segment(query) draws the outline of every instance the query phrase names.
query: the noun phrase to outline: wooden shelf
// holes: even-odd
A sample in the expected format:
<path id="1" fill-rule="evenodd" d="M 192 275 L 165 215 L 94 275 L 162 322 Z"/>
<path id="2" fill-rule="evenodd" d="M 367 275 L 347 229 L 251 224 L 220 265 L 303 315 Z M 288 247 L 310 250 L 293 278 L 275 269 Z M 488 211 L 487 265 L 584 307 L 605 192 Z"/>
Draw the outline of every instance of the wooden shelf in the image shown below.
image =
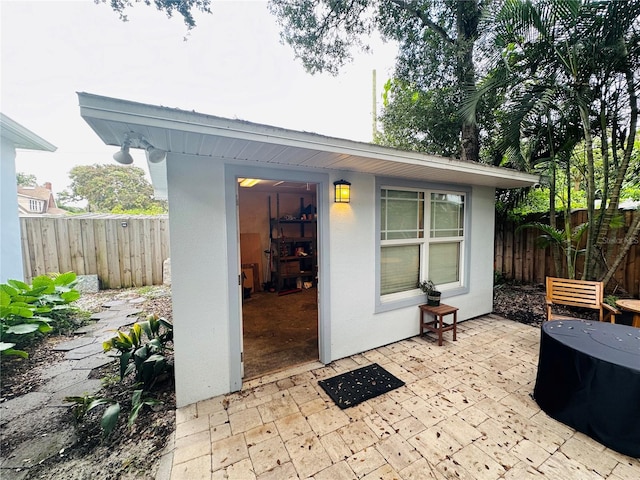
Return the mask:
<path id="1" fill-rule="evenodd" d="M 298 287 L 298 285 L 291 285 L 291 281 L 298 278 L 306 282 L 315 282 L 317 274 L 317 257 L 316 252 L 317 246 L 316 231 L 317 219 L 280 219 L 280 203 L 278 194 L 276 206 L 276 217 L 271 219 L 271 228 L 276 230 L 277 237 L 272 238 L 273 266 L 273 279 L 278 291 L 287 288 Z M 287 236 L 283 234 L 283 225 L 288 226 L 290 232 L 292 225 L 299 225 L 299 231 L 293 236 Z M 304 199 L 300 197 L 300 217 L 305 208 Z M 297 249 L 301 249 L 307 255 L 296 255 Z"/>

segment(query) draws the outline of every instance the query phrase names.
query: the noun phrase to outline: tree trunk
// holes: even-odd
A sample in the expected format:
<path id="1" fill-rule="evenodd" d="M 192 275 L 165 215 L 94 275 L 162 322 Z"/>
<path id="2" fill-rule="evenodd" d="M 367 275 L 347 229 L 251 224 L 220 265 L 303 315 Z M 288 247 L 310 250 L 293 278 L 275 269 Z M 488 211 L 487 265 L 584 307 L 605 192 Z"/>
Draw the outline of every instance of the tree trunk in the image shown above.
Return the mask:
<path id="1" fill-rule="evenodd" d="M 586 174 L 587 186 L 586 190 L 587 212 L 587 220 L 590 227 L 587 234 L 585 253 L 585 267 L 583 272 L 582 279 L 589 280 L 593 280 L 594 251 L 595 239 L 598 235 L 596 229 L 597 225 L 594 221 L 595 179 L 595 175 L 593 149 L 593 139 L 591 135 L 591 128 L 588 107 L 580 100 L 579 108 L 581 120 L 583 128 L 587 160 L 587 170 Z"/>
<path id="2" fill-rule="evenodd" d="M 634 214 L 633 220 L 629 230 L 625 236 L 623 245 L 613 262 L 608 269 L 602 280 L 605 286 L 607 285 L 626 256 L 632 244 L 638 241 L 638 237 L 640 234 L 640 214 L 637 210 Z"/>
<path id="3" fill-rule="evenodd" d="M 609 203 L 603 215 L 602 222 L 602 227 L 598 236 L 596 246 L 599 250 L 605 248 L 609 233 L 609 227 L 614 216 L 618 213 L 618 209 L 621 189 L 628 169 L 634 146 L 637 126 L 638 110 L 638 103 L 634 81 L 634 75 L 627 62 L 625 66 L 625 77 L 627 85 L 627 92 L 629 96 L 630 120 L 629 134 L 623 156 L 618 169 L 617 175 L 611 189 L 611 193 L 609 197 Z M 611 267 L 609 267 L 606 275 L 611 276 Z M 628 247 L 626 244 L 622 251 L 628 251 Z M 607 254 L 610 252 L 610 244 L 606 249 Z M 613 130 L 612 135 L 617 134 Z"/>
<path id="4" fill-rule="evenodd" d="M 477 31 L 480 15 L 477 0 L 458 0 L 457 7 L 457 37 L 455 41 L 458 58 L 458 66 L 457 71 L 459 87 L 462 95 L 473 95 L 476 89 L 475 66 L 473 60 L 473 51 L 478 32 Z M 461 159 L 468 161 L 479 161 L 480 146 L 479 141 L 479 130 L 475 121 L 463 119 L 461 127 Z"/>

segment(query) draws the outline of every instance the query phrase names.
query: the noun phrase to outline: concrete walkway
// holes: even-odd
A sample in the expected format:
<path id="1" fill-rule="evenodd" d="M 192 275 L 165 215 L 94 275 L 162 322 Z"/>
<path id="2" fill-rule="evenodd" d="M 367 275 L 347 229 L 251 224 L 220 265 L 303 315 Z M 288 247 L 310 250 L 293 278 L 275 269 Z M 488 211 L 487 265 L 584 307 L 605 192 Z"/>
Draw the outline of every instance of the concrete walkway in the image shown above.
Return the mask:
<path id="1" fill-rule="evenodd" d="M 118 328 L 132 324 L 138 320 L 134 315 L 142 311 L 135 306 L 144 301 L 141 297 L 137 299 L 108 302 L 103 305 L 107 310 L 91 315 L 92 322 L 76 331 L 74 339 L 59 344 L 53 349 L 66 352 L 64 361 L 50 367 L 46 365 L 34 370 L 33 374 L 47 379 L 43 385 L 31 392 L 0 404 L 0 423 L 3 437 L 10 438 L 26 432 L 32 437 L 19 445 L 7 458 L 3 456 L 0 462 L 0 478 L 19 480 L 26 476 L 29 468 L 50 457 L 58 454 L 77 440 L 73 427 L 63 430 L 52 430 L 58 423 L 51 420 L 64 414 L 69 408 L 71 404 L 63 400 L 68 396 L 81 396 L 87 394 L 94 394 L 101 389 L 101 380 L 88 378 L 91 370 L 108 364 L 115 361 L 115 356 L 103 353 L 102 342 L 112 337 Z"/>
<path id="2" fill-rule="evenodd" d="M 159 475 L 174 480 L 216 480 L 220 479 L 261 480 L 303 479 L 328 480 L 352 479 L 369 480 L 479 479 L 636 480 L 640 477 L 640 461 L 615 452 L 571 428 L 548 417 L 531 398 L 537 369 L 540 329 L 489 315 L 459 324 L 458 341 L 452 343 L 450 333 L 441 348 L 432 338 L 415 337 L 334 362 L 329 365 L 311 364 L 248 382 L 240 392 L 210 399 L 177 410 L 175 438 L 163 460 Z M 340 410 L 318 385 L 318 381 L 375 362 L 405 382 L 405 386 L 346 410 Z"/>

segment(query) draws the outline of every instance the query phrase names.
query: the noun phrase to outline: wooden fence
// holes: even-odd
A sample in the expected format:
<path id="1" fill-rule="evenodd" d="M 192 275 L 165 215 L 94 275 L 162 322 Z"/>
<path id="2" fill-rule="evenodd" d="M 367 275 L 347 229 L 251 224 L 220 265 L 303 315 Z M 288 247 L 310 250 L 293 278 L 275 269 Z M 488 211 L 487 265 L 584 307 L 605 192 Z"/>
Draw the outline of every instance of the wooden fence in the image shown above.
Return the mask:
<path id="1" fill-rule="evenodd" d="M 550 248 L 543 249 L 536 247 L 536 240 L 542 234 L 539 230 L 532 228 L 522 229 L 516 233 L 518 225 L 511 222 L 502 223 L 496 222 L 494 263 L 496 271 L 500 273 L 508 280 L 513 280 L 529 284 L 534 283 L 543 284 L 546 276 L 564 276 L 556 273 L 553 259 Z M 617 270 L 612 280 L 607 286 L 607 291 L 626 292 L 637 298 L 640 294 L 640 245 L 637 237 L 633 242 L 624 260 Z M 614 257 L 622 245 L 624 237 L 631 224 L 634 212 L 629 210 L 621 211 L 625 221 L 625 227 L 616 230 L 617 235 L 612 241 L 614 245 Z M 574 227 L 587 221 L 587 213 L 584 209 L 572 213 L 570 224 Z M 583 259 L 577 261 L 577 271 L 579 275 L 583 270 Z M 563 226 L 563 220 L 559 217 L 557 226 Z M 548 218 L 539 222 L 548 224 Z"/>
<path id="2" fill-rule="evenodd" d="M 41 217 L 29 216 L 20 218 L 24 270 L 26 281 L 31 282 L 32 278 L 46 273 L 73 271 L 80 275 L 97 274 L 102 289 L 111 289 L 163 284 L 163 261 L 169 257 L 169 233 L 168 216 L 82 215 L 71 217 Z"/>
<path id="3" fill-rule="evenodd" d="M 154 216 L 83 215 L 74 217 L 21 217 L 23 260 L 26 281 L 30 282 L 33 277 L 51 272 L 73 271 L 80 275 L 97 274 L 103 288 L 123 288 L 162 284 L 163 263 L 169 256 L 169 235 L 168 216 Z M 527 283 L 543 283 L 546 276 L 556 276 L 554 264 L 549 249 L 536 248 L 536 239 L 541 235 L 537 229 L 523 229 L 518 232 L 516 223 L 496 223 L 494 268 L 507 279 Z M 608 288 L 622 290 L 636 297 L 640 296 L 640 246 L 636 238 L 625 259 L 618 269 Z M 626 227 L 619 229 L 614 240 L 617 252 L 624 236 L 631 223 L 633 211 L 624 211 Z M 586 211 L 577 211 L 572 214 L 572 226 L 586 222 Z M 578 271 L 582 272 L 582 263 L 578 261 Z"/>

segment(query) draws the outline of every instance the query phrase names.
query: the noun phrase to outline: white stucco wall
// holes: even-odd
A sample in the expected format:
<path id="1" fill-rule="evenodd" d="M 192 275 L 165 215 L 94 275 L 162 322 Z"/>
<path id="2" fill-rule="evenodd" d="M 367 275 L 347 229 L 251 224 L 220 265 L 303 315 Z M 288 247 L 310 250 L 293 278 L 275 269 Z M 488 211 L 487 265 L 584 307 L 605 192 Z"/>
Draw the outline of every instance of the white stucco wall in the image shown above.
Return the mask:
<path id="1" fill-rule="evenodd" d="M 167 160 L 168 187 L 170 211 L 173 306 L 175 338 L 176 386 L 178 407 L 231 391 L 238 366 L 231 363 L 235 339 L 239 336 L 239 310 L 234 273 L 238 268 L 238 252 L 234 242 L 237 225 L 235 217 L 235 176 L 260 177 L 266 170 L 246 169 L 237 165 L 226 168 L 222 161 L 170 154 Z M 352 183 L 352 199 L 350 204 L 334 204 L 332 191 L 318 196 L 326 202 L 317 209 L 329 218 L 320 236 L 319 253 L 325 265 L 319 270 L 325 287 L 319 290 L 322 321 L 326 322 L 320 333 L 326 342 L 320 349 L 326 353 L 325 360 L 330 361 L 417 335 L 419 331 L 417 305 L 376 313 L 376 180 L 374 176 L 349 172 L 333 172 L 324 186 L 328 191 L 332 182 L 343 177 Z M 458 307 L 460 321 L 492 311 L 494 189 L 473 187 L 468 203 L 470 224 L 468 270 L 468 293 L 451 297 L 444 294 L 442 300 Z"/>
<path id="2" fill-rule="evenodd" d="M 352 183 L 352 202 L 348 205 L 335 204 L 331 207 L 330 234 L 332 248 L 330 253 L 331 277 L 329 282 L 331 293 L 331 355 L 334 360 L 419 334 L 419 311 L 415 305 L 390 311 L 376 313 L 375 283 L 376 272 L 375 189 L 375 178 L 371 176 L 350 174 L 349 179 Z M 494 246 L 493 240 L 494 210 L 494 188 L 475 187 L 471 192 L 469 217 L 471 226 L 469 237 L 470 246 L 468 264 L 469 292 L 464 294 L 452 296 L 443 293 L 443 302 L 459 307 L 458 319 L 463 320 L 491 312 L 493 301 L 493 268 Z"/>
<path id="3" fill-rule="evenodd" d="M 173 309 L 175 346 L 176 400 L 178 405 L 182 406 L 229 391 L 229 294 L 228 269 L 225 208 L 224 167 L 207 158 L 169 154 L 167 161 L 167 173 L 169 180 L 168 195 L 170 210 Z"/>
<path id="4" fill-rule="evenodd" d="M 22 259 L 21 239 L 18 212 L 15 160 L 16 153 L 14 144 L 1 137 L 0 154 L 0 260 L 0 283 L 5 283 L 8 279 L 24 280 L 24 273 Z"/>

